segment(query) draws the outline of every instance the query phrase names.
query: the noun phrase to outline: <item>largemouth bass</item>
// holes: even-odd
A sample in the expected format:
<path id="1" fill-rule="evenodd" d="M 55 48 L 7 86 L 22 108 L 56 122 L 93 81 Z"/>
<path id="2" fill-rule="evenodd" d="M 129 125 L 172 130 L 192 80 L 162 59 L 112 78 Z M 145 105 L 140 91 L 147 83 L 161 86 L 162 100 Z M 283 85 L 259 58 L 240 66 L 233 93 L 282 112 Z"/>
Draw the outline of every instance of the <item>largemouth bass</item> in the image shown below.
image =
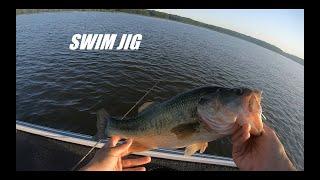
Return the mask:
<path id="1" fill-rule="evenodd" d="M 136 152 L 160 148 L 168 148 L 173 149 L 186 147 L 185 151 L 185 155 L 191 155 L 200 150 L 200 153 L 204 152 L 207 147 L 209 142 L 225 136 L 231 135 L 235 124 L 242 124 L 248 123 L 252 126 L 250 134 L 258 135 L 262 132 L 263 126 L 261 117 L 262 111 L 260 103 L 262 91 L 245 88 L 235 88 L 211 87 L 205 87 L 197 88 L 175 96 L 161 103 L 147 103 L 140 107 L 138 115 L 132 118 L 121 120 L 111 117 L 103 108 L 97 112 L 97 118 L 98 136 L 119 136 L 125 139 L 129 138 L 133 138 L 133 143 L 129 150 L 131 152 Z"/>

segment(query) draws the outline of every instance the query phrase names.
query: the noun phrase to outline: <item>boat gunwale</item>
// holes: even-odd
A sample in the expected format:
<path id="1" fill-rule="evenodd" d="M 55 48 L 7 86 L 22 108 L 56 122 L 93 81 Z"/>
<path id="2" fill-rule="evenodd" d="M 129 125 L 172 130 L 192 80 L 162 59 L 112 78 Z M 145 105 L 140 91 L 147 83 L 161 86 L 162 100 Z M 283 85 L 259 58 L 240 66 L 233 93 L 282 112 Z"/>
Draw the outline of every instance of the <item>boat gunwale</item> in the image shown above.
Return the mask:
<path id="1" fill-rule="evenodd" d="M 89 135 L 62 130 L 52 128 L 34 124 L 30 123 L 24 121 L 16 120 L 16 130 L 18 130 L 37 135 L 53 139 L 71 143 L 85 146 L 92 147 L 98 142 L 94 140 L 93 141 L 93 137 Z M 185 156 L 183 151 L 179 150 L 173 150 L 160 148 L 158 149 L 133 153 L 133 154 L 137 155 L 148 156 L 158 158 L 174 160 L 190 162 L 218 165 L 230 167 L 237 167 L 234 162 L 232 158 L 213 155 L 196 153 L 191 156 Z M 101 148 L 104 144 L 108 142 L 109 138 L 103 140 L 97 144 L 96 148 Z"/>

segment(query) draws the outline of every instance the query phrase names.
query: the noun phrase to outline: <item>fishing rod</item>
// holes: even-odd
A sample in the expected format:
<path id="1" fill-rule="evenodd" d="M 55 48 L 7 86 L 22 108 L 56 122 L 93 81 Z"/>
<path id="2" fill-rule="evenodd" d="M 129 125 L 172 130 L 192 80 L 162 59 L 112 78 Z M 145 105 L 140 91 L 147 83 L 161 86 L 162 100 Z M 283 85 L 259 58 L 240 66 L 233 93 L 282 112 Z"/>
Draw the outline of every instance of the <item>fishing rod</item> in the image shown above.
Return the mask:
<path id="1" fill-rule="evenodd" d="M 134 109 L 136 105 L 140 103 L 142 99 L 154 89 L 159 82 L 159 81 L 160 80 L 156 81 L 154 85 L 147 91 L 146 92 L 130 109 L 125 113 L 121 119 L 122 120 Z M 74 171 L 79 165 L 94 149 L 103 139 L 101 138 L 100 140 L 96 142 L 96 144 L 85 154 L 87 155 L 85 155 L 73 166 L 71 170 Z"/>

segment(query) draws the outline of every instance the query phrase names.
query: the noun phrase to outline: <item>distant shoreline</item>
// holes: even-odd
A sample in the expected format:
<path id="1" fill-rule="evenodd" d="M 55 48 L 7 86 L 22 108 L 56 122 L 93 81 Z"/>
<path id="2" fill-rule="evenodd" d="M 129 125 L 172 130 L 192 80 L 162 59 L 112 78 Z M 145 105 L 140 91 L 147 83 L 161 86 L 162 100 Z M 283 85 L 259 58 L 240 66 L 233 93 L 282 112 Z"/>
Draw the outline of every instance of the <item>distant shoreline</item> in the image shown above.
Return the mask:
<path id="1" fill-rule="evenodd" d="M 175 21 L 206 28 L 212 30 L 222 33 L 230 35 L 234 37 L 248 41 L 265 48 L 275 52 L 296 62 L 302 65 L 304 65 L 304 59 L 302 59 L 294 55 L 287 53 L 283 51 L 279 48 L 273 45 L 266 42 L 244 34 L 224 28 L 196 21 L 192 19 L 179 16 L 152 10 L 136 9 L 16 9 L 16 15 L 23 14 L 28 14 L 42 12 L 50 12 L 73 11 L 88 11 L 111 12 L 120 12 L 140 15 L 160 18 Z"/>

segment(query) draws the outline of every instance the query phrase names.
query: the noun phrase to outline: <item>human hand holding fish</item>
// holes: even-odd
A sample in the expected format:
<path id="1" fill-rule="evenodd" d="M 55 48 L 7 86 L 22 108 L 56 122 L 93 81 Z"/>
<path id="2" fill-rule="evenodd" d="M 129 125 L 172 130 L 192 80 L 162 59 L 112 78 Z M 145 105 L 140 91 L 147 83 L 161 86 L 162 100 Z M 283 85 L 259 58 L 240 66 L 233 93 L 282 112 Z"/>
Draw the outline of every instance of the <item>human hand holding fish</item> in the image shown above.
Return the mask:
<path id="1" fill-rule="evenodd" d="M 250 124 L 246 124 L 241 127 L 236 125 L 234 132 L 232 136 L 232 141 L 233 145 L 232 156 L 237 166 L 240 170 L 244 170 L 271 171 L 283 171 L 296 170 L 295 168 L 289 159 L 282 144 L 278 138 L 274 130 L 273 130 L 265 124 L 263 125 L 264 129 L 260 136 L 254 136 L 249 133 L 251 128 Z"/>
<path id="2" fill-rule="evenodd" d="M 144 157 L 133 159 L 128 159 L 130 158 L 125 159 L 123 158 L 129 154 L 128 150 L 132 143 L 132 139 L 129 139 L 124 143 L 117 146 L 118 141 L 119 143 L 120 137 L 118 136 L 113 136 L 115 137 L 111 137 L 109 141 L 105 144 L 103 148 L 102 148 L 96 153 L 94 157 L 87 165 L 80 169 L 80 170 L 85 171 L 146 171 L 145 167 L 134 167 L 137 166 L 142 165 L 150 162 L 152 158 L 148 157 Z"/>

